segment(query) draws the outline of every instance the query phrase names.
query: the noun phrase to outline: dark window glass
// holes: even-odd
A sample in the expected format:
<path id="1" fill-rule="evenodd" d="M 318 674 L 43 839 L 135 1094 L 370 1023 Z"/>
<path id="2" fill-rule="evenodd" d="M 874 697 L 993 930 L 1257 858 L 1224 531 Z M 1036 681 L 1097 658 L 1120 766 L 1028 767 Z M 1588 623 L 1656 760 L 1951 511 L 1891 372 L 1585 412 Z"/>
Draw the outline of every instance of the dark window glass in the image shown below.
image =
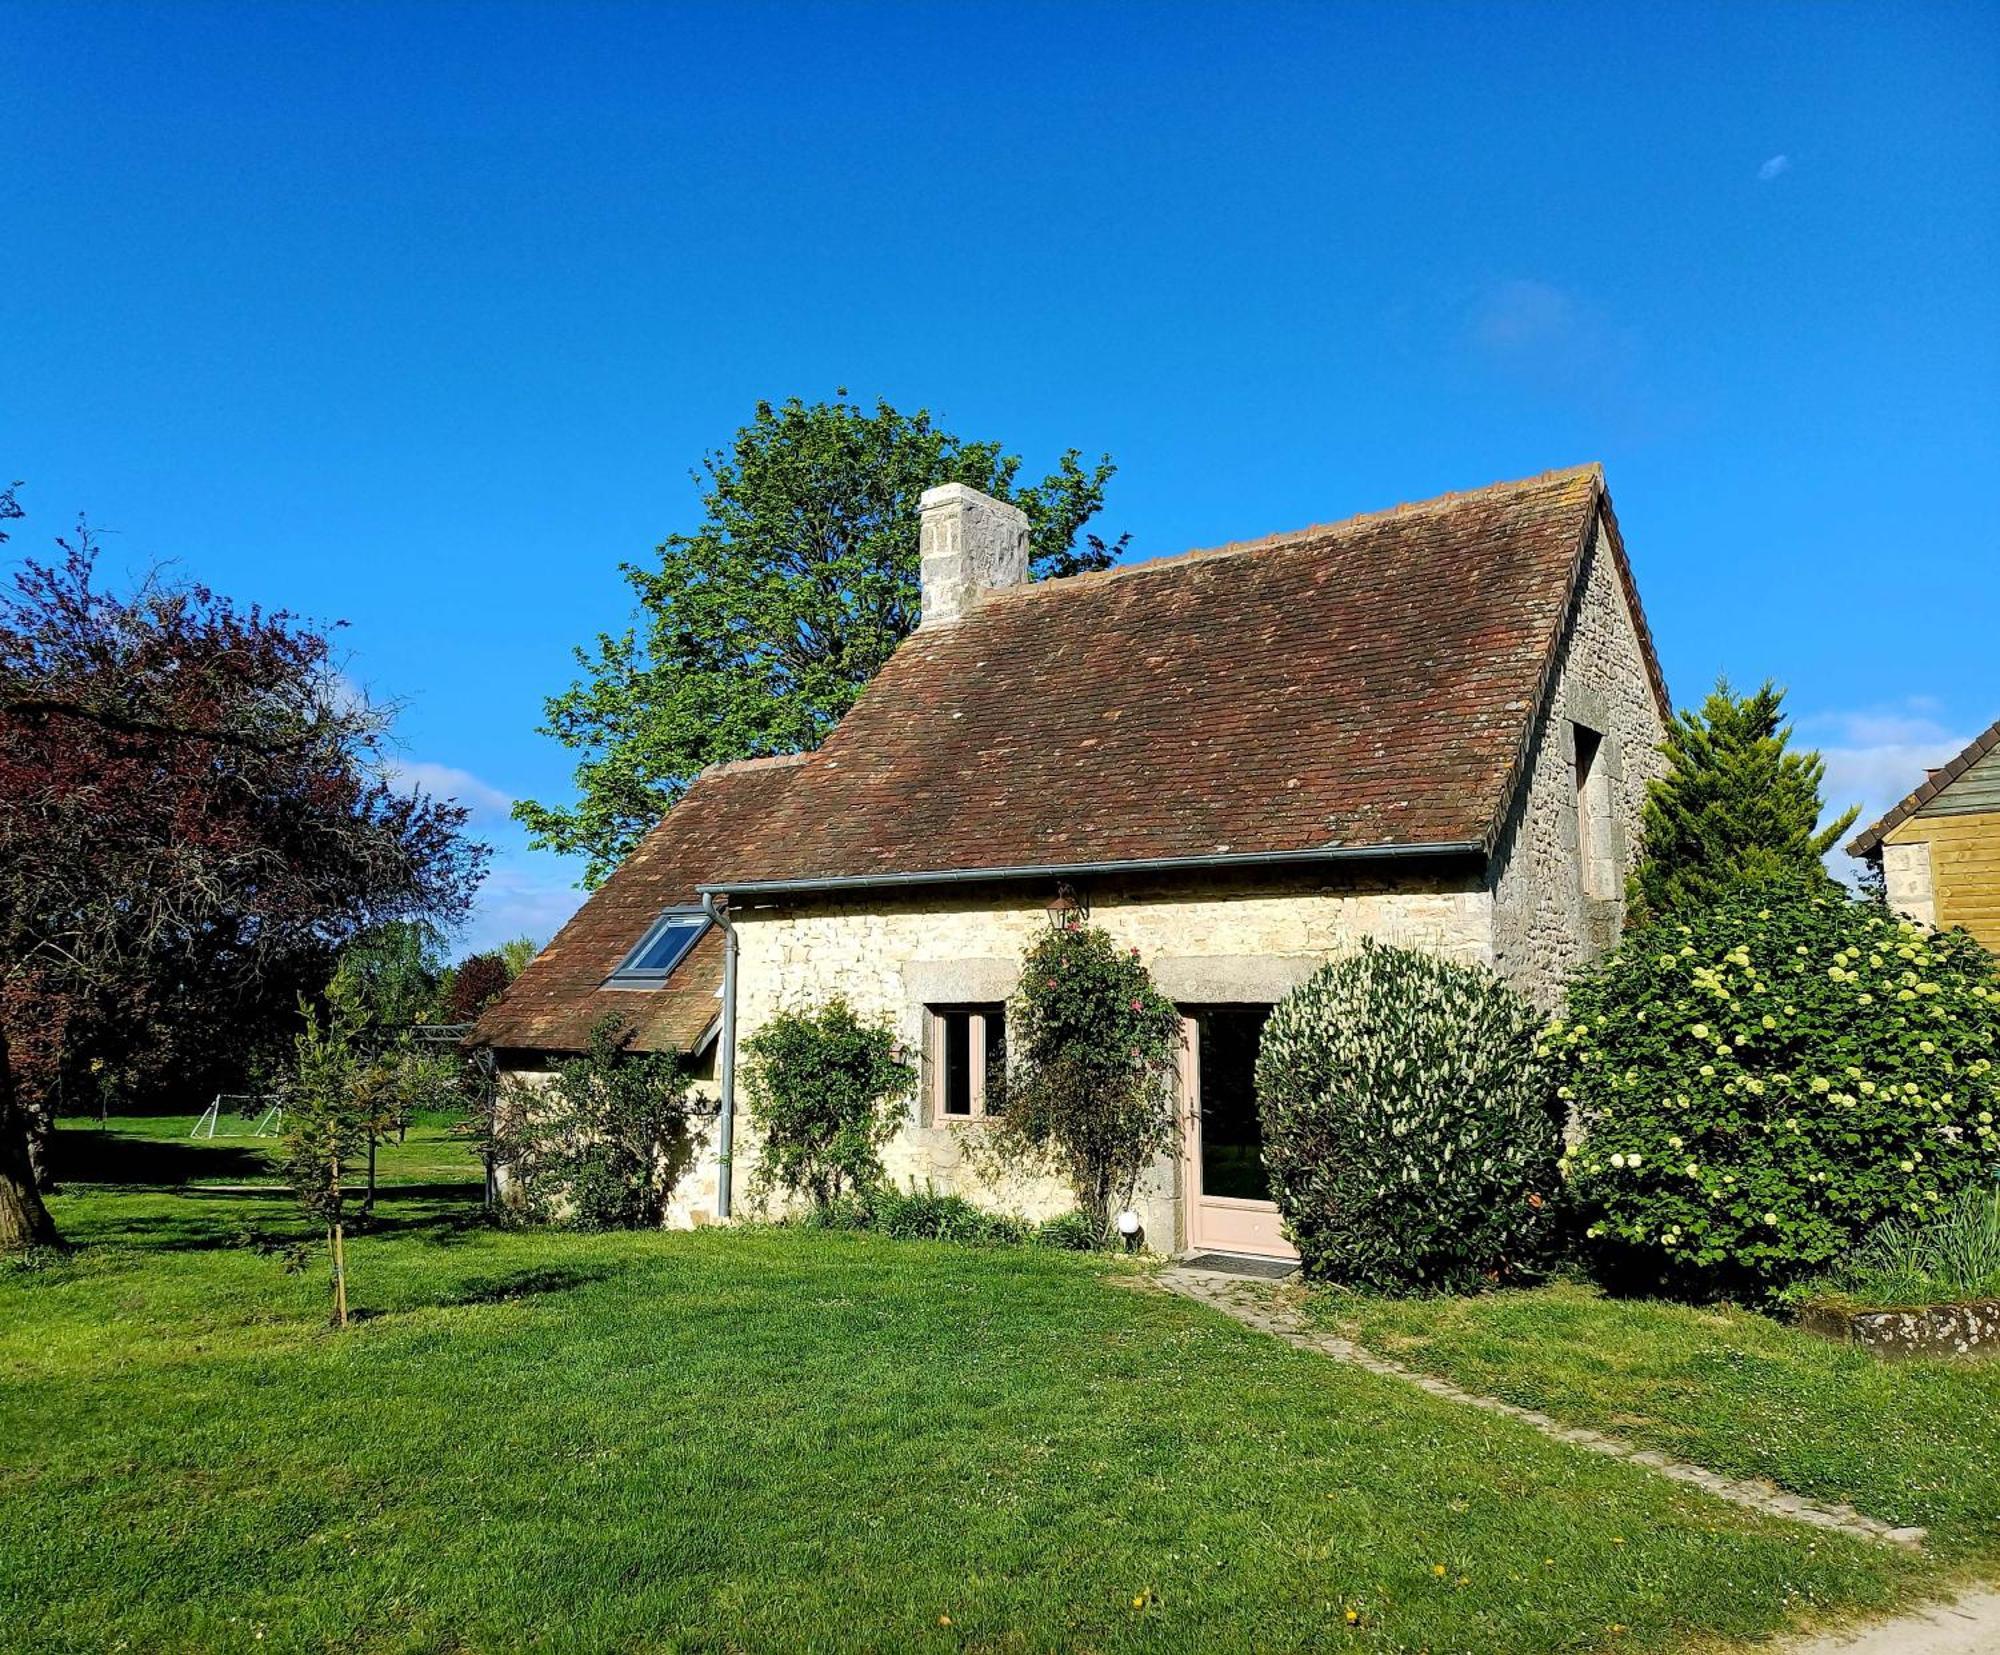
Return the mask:
<path id="1" fill-rule="evenodd" d="M 1202 1195 L 1249 1200 L 1270 1200 L 1269 1180 L 1262 1153 L 1261 1129 L 1256 1105 L 1254 1069 L 1260 1036 L 1269 1007 L 1215 1008 L 1198 1014 Z"/>
<path id="2" fill-rule="evenodd" d="M 664 977 L 682 960 L 707 928 L 708 922 L 704 915 L 670 915 L 657 922 L 614 974 L 613 980 L 630 977 L 652 980 Z"/>
<path id="3" fill-rule="evenodd" d="M 970 1014 L 963 1012 L 939 1013 L 942 1026 L 943 1110 L 948 1115 L 969 1116 L 971 1112 Z"/>
<path id="4" fill-rule="evenodd" d="M 1003 1010 L 995 1009 L 985 1013 L 986 1063 L 984 1110 L 989 1116 L 1004 1113 L 1006 1105 L 1007 1057 L 1005 1018 Z"/>

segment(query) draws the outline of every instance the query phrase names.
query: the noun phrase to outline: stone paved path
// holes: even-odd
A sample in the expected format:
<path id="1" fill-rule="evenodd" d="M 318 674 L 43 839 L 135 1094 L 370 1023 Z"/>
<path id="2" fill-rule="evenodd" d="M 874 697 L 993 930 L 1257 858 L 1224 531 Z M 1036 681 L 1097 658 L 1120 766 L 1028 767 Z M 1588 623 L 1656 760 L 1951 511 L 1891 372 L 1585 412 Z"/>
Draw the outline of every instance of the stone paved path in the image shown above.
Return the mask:
<path id="1" fill-rule="evenodd" d="M 1922 1528 L 1893 1526 L 1846 1505 L 1808 1501 L 1764 1481 L 1729 1477 L 1658 1452 L 1638 1449 L 1620 1440 L 1586 1428 L 1565 1425 L 1540 1412 L 1466 1390 L 1381 1357 L 1344 1338 L 1311 1327 L 1279 1296 L 1271 1282 L 1169 1266 L 1155 1277 L 1161 1287 L 1221 1311 L 1250 1326 L 1297 1346 L 1410 1384 L 1439 1397 L 1521 1421 L 1546 1436 L 1581 1449 L 1642 1466 L 1758 1512 L 1912 1550 L 1921 1547 L 1926 1534 Z M 1881 1649 L 1933 1648 L 1941 1655 L 1959 1650 L 2000 1650 L 2000 1642 L 1978 1645 L 1881 1645 Z M 1814 1644 L 1811 1652 L 1851 1647 Z M 1854 1649 L 1872 1651 L 1875 1646 L 1855 1645 Z"/>
<path id="2" fill-rule="evenodd" d="M 1953 1603 L 1931 1605 L 1889 1621 L 1814 1636 L 1777 1645 L 1784 1655 L 1993 1655 L 2000 1650 L 2000 1592 L 1982 1589 L 1965 1592 Z"/>

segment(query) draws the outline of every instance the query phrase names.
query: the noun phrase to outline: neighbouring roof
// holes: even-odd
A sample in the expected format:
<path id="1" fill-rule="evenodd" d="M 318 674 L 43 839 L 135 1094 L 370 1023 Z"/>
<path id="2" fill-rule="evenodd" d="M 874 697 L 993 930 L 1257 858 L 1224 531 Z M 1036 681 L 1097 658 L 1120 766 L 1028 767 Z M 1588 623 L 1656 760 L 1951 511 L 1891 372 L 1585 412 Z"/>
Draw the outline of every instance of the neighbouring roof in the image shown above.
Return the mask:
<path id="1" fill-rule="evenodd" d="M 1845 848 L 1849 855 L 1864 858 L 1874 854 L 1888 835 L 1903 822 L 1936 799 L 1990 753 L 2000 750 L 2000 721 L 1996 721 L 1958 754 L 1942 766 L 1931 770 L 1922 784 L 1900 801 L 1878 820 L 1851 839 Z"/>
<path id="2" fill-rule="evenodd" d="M 987 594 L 956 622 L 921 629 L 904 643 L 753 834 L 740 835 L 703 883 L 730 890 L 1016 870 L 1430 848 L 1487 852 L 1502 826 L 1546 694 L 1600 504 L 1664 717 L 1667 701 L 1597 466 L 1591 465 L 1244 544 Z"/>
<path id="3" fill-rule="evenodd" d="M 496 1048 L 575 1052 L 587 1046 L 591 1027 L 612 1011 L 628 1020 L 635 1050 L 698 1050 L 718 1016 L 723 953 L 721 934 L 712 927 L 657 989 L 611 989 L 602 985 L 665 909 L 699 905 L 698 883 L 725 862 L 742 835 L 750 835 L 803 762 L 803 755 L 715 766 L 699 777 L 682 800 L 595 892 L 475 1026 L 471 1040 Z"/>
<path id="4" fill-rule="evenodd" d="M 606 1009 L 629 1010 L 644 1046 L 692 1048 L 716 1016 L 722 939 L 711 931 L 659 991 L 606 990 L 601 985 L 665 907 L 724 892 L 1185 863 L 1360 855 L 1489 854 L 1510 810 L 1597 531 L 1623 585 L 1663 719 L 1668 700 L 1599 469 L 1590 465 L 1283 535 L 985 595 L 965 615 L 907 638 L 821 748 L 809 755 L 713 768 L 702 777 L 479 1024 L 474 1038 L 498 1047 L 575 1050 Z"/>

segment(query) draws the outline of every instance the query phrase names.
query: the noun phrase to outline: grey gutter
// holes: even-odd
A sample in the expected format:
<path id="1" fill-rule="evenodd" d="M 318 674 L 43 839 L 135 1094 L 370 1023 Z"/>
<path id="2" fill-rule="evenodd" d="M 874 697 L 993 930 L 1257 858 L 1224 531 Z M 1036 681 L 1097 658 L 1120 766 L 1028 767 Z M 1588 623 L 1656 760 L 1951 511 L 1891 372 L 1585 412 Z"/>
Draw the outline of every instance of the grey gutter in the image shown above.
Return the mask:
<path id="1" fill-rule="evenodd" d="M 717 901 L 717 893 L 703 890 L 701 907 L 712 923 L 720 927 L 726 937 L 719 1038 L 718 1067 L 719 1096 L 717 1217 L 724 1220 L 731 1218 L 735 1064 L 738 934 Z"/>
<path id="2" fill-rule="evenodd" d="M 1450 841 L 1403 845 L 1341 846 L 1293 851 L 1226 853 L 1189 857 L 1165 857 L 1091 863 L 1054 863 L 985 868 L 968 868 L 706 884 L 696 887 L 706 902 L 713 895 L 758 895 L 956 884 L 1023 879 L 1240 869 L 1413 858 L 1488 857 L 1488 847 L 1477 841 Z"/>

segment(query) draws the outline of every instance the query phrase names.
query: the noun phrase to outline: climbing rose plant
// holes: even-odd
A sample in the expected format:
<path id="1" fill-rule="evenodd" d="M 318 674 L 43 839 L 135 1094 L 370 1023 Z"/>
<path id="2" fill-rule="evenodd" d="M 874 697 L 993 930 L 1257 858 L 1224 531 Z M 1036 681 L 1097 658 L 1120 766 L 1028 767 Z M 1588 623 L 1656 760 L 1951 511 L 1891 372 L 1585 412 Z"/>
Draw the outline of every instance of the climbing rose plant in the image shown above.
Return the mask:
<path id="1" fill-rule="evenodd" d="M 752 1185 L 761 1198 L 777 1190 L 822 1209 L 854 1193 L 873 1189 L 884 1177 L 879 1153 L 900 1127 L 917 1075 L 888 1029 L 860 1018 L 845 998 L 835 997 L 816 1007 L 789 1009 L 773 1017 L 743 1046 L 749 1062 L 745 1082 L 751 1120 L 763 1136 Z"/>
<path id="2" fill-rule="evenodd" d="M 1467 1291 L 1532 1273 L 1553 1245 L 1560 1129 L 1549 1076 L 1536 1050 L 1540 1019 L 1531 1004 L 1491 973 L 1421 952 L 1368 942 L 1358 954 L 1329 963 L 1275 1007 L 1262 1035 L 1256 1073 L 1265 1155 L 1274 1195 L 1307 1274 L 1379 1292 Z"/>
<path id="3" fill-rule="evenodd" d="M 1585 1134 L 1564 1161 L 1588 1239 L 1611 1268 L 1642 1272 L 1679 1289 L 1712 1294 L 1769 1291 L 1837 1262 L 1867 1229 L 1886 1218 L 1935 1216 L 1961 1187 L 1993 1179 L 1999 1158 L 2000 963 L 1963 932 L 1935 933 L 1812 881 L 1748 887 L 1705 909 L 1637 933 L 1570 987 L 1568 1018 L 1550 1024 L 1545 1044 Z"/>
<path id="4" fill-rule="evenodd" d="M 1112 1216 L 1133 1201 L 1139 1178 L 1153 1158 L 1174 1144 L 1174 1079 L 1182 1038 L 1179 1013 L 1154 984 L 1136 949 L 1119 949 L 1107 933 L 1069 914 L 1038 938 L 1024 956 L 1019 989 L 1009 1014 L 1010 1074 L 994 1147 L 1002 1158 L 1025 1153 L 1051 1162 L 1073 1187 L 1085 1223 L 1100 1243 L 1108 1239 Z"/>

